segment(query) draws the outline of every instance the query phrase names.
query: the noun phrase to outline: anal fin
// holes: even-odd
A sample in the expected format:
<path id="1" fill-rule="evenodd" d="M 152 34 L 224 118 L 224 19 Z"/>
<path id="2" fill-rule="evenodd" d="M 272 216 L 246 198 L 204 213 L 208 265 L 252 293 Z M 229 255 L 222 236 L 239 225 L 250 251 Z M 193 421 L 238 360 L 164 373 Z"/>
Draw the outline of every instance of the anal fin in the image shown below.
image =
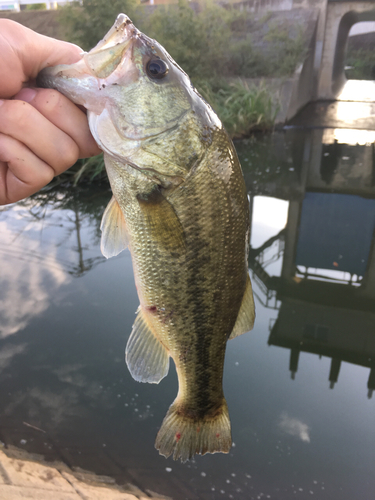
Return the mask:
<path id="1" fill-rule="evenodd" d="M 125 219 L 119 205 L 113 196 L 105 210 L 100 227 L 102 232 L 101 243 L 101 250 L 103 255 L 108 258 L 118 255 L 122 251 L 128 246 L 128 237 Z"/>
<path id="2" fill-rule="evenodd" d="M 246 287 L 237 319 L 229 339 L 232 339 L 236 337 L 245 333 L 253 328 L 255 317 L 255 308 L 253 296 L 252 287 L 249 275 L 247 275 Z"/>
<path id="3" fill-rule="evenodd" d="M 140 382 L 157 383 L 168 374 L 169 366 L 169 355 L 166 349 L 156 337 L 153 333 L 148 323 L 146 315 L 142 309 L 140 308 L 133 326 L 133 328 L 126 347 L 126 362 L 129 370 L 132 376 L 135 380 Z"/>

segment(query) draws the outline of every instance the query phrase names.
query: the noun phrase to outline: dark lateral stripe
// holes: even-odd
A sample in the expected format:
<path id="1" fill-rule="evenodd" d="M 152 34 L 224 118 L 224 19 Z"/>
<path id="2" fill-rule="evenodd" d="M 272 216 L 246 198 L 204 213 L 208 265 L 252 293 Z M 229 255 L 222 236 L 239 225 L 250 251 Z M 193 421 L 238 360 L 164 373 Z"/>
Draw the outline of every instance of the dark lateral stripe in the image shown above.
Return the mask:
<path id="1" fill-rule="evenodd" d="M 195 190 L 193 201 L 194 211 L 190 214 L 193 220 L 191 222 L 193 229 L 190 236 L 193 242 L 194 252 L 192 258 L 188 263 L 188 268 L 187 295 L 193 306 L 192 310 L 191 325 L 192 329 L 195 333 L 192 347 L 197 359 L 196 365 L 200 370 L 194 374 L 196 391 L 195 398 L 198 412 L 205 410 L 207 403 L 210 399 L 210 370 L 206 358 L 210 348 L 212 335 L 207 335 L 206 326 L 206 321 L 203 321 L 205 292 L 204 286 L 207 281 L 203 273 L 208 256 L 204 252 L 205 241 L 201 238 L 204 232 L 200 222 L 200 215 L 204 209 L 204 205 L 199 195 Z"/>

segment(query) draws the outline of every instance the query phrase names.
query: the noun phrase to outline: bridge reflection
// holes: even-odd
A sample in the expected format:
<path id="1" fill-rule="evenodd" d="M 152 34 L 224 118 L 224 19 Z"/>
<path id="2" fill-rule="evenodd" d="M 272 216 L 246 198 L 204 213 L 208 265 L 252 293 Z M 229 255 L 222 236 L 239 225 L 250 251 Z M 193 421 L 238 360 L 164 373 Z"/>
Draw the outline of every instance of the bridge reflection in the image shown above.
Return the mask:
<path id="1" fill-rule="evenodd" d="M 253 225 L 256 214 L 254 210 L 258 197 L 265 195 L 289 201 L 287 224 L 260 245 L 251 244 L 249 264 L 263 304 L 278 311 L 277 320 L 270 325 L 269 344 L 290 349 L 290 370 L 292 378 L 296 376 L 301 351 L 331 357 L 331 368 L 328 377 L 332 389 L 337 381 L 342 361 L 369 367 L 368 398 L 375 388 L 375 159 L 372 132 L 356 135 L 356 131 L 322 129 L 290 134 L 290 145 L 293 160 L 288 169 L 293 176 L 284 178 L 284 182 L 270 182 L 270 173 L 258 178 L 256 185 L 250 192 Z M 245 175 L 249 180 L 249 172 L 245 170 Z M 289 141 L 288 132 L 284 141 Z"/>

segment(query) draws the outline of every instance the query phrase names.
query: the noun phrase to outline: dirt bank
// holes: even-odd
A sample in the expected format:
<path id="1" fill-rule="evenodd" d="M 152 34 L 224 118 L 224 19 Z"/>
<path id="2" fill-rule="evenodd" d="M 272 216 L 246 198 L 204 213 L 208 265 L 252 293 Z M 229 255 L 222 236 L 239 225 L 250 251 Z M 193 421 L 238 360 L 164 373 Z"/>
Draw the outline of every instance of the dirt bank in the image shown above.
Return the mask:
<path id="1" fill-rule="evenodd" d="M 361 34 L 349 37 L 348 45 L 348 49 L 351 50 L 365 49 L 366 50 L 373 50 L 375 47 L 375 32 L 373 32 L 369 33 Z"/>
<path id="2" fill-rule="evenodd" d="M 60 11 L 58 10 L 47 10 L 45 11 L 25 11 L 17 13 L 18 12 L 0 12 L 0 18 L 7 18 L 17 22 L 41 34 L 51 37 L 63 40 L 67 40 L 63 27 L 59 25 L 58 18 Z"/>

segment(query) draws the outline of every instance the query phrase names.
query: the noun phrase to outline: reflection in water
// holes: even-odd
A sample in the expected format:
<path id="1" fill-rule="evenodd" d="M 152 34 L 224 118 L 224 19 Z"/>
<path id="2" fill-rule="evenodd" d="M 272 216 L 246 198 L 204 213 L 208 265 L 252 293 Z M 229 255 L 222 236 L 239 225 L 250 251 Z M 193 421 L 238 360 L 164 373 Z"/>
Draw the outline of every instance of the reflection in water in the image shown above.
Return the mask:
<path id="1" fill-rule="evenodd" d="M 360 103 L 356 102 L 354 107 L 352 102 L 341 101 L 337 103 L 336 108 L 335 115 L 335 119 L 340 122 L 345 122 L 347 126 L 354 125 L 360 120 L 364 120 L 364 117 L 369 118 L 373 118 L 375 114 L 375 106 L 373 102 L 366 103 L 362 102 Z"/>
<path id="2" fill-rule="evenodd" d="M 2 238 L 0 245 L 0 326 L 0 441 L 64 460 L 71 465 L 109 475 L 179 499 L 212 500 L 219 498 L 249 499 L 308 500 L 313 493 L 320 500 L 372 499 L 375 485 L 372 473 L 374 460 L 373 404 L 364 394 L 369 370 L 368 390 L 375 388 L 375 356 L 374 313 L 375 289 L 373 225 L 374 180 L 373 149 L 367 140 L 351 146 L 342 142 L 339 130 L 290 131 L 238 144 L 252 208 L 251 250 L 249 259 L 257 301 L 257 318 L 254 331 L 227 343 L 224 390 L 231 410 L 234 446 L 229 455 L 202 456 L 186 464 L 174 463 L 154 454 L 154 435 L 176 391 L 177 381 L 175 371 L 158 385 L 139 384 L 130 377 L 124 361 L 124 351 L 138 304 L 129 251 L 105 262 L 99 251 L 99 221 L 110 196 L 108 190 L 83 189 L 47 192 L 0 212 Z M 335 389 L 328 391 L 327 377 Z M 288 375 L 288 363 L 294 382 Z"/>
<path id="3" fill-rule="evenodd" d="M 366 272 L 373 236 L 375 224 L 375 199 L 366 199 L 356 196 L 334 193 L 307 192 L 303 201 L 300 216 L 299 230 L 295 260 L 298 275 L 307 276 L 309 268 L 315 269 L 311 276 L 324 274 L 325 270 L 337 271 L 337 277 L 332 273 L 326 273 L 327 278 L 352 282 L 360 285 Z M 345 280 L 345 274 L 349 275 Z"/>
<path id="4" fill-rule="evenodd" d="M 364 130 L 362 129 L 358 130 L 342 128 L 338 128 L 336 129 L 324 129 L 323 134 L 322 141 L 323 147 L 327 147 L 331 144 L 337 143 L 346 145 L 351 146 L 372 146 L 375 141 L 375 130 Z M 359 167 L 361 162 L 359 160 L 356 166 Z M 368 150 L 367 152 L 371 154 Z"/>
<path id="5" fill-rule="evenodd" d="M 42 314 L 48 306 L 50 293 L 52 293 L 68 279 L 57 259 L 57 249 L 45 246 L 41 252 L 38 236 L 38 222 L 30 223 L 29 211 L 16 206 L 12 211 L 3 211 L 3 217 L 0 222 L 1 242 L 0 246 L 1 260 L 0 287 L 0 339 L 13 334 L 24 328 L 32 317 Z M 49 283 L 49 290 L 44 286 L 47 279 Z M 24 244 L 26 235 L 28 246 Z"/>
<path id="6" fill-rule="evenodd" d="M 305 134 L 301 159 L 296 163 L 302 165 L 298 175 L 299 189 L 293 188 L 284 197 L 289 200 L 288 221 L 285 228 L 280 228 L 255 247 L 252 241 L 249 263 L 262 294 L 261 300 L 265 306 L 278 310 L 278 317 L 270 326 L 269 344 L 290 348 L 290 368 L 293 380 L 298 369 L 299 358 L 302 351 L 331 357 L 331 366 L 329 374 L 330 387 L 333 388 L 338 379 L 342 361 L 369 367 L 368 392 L 370 398 L 375 387 L 375 159 L 373 144 L 369 142 L 373 133 L 364 134 L 360 144 L 343 144 L 342 139 L 347 136 L 347 131 L 331 130 L 315 130 Z M 280 273 L 271 272 L 270 263 L 279 261 Z M 270 194 L 266 175 L 264 181 L 265 191 Z M 256 194 L 262 194 L 262 186 L 258 182 Z M 352 143 L 357 135 L 353 133 Z"/>
<path id="7" fill-rule="evenodd" d="M 13 345 L 9 344 L 3 347 L 0 352 L 0 372 L 10 365 L 14 357 L 24 352 L 26 347 L 26 344 Z"/>
<path id="8" fill-rule="evenodd" d="M 287 434 L 297 437 L 303 442 L 310 443 L 310 429 L 308 425 L 302 422 L 298 419 L 290 417 L 286 412 L 283 412 L 280 417 L 279 426 L 280 429 Z"/>
<path id="9" fill-rule="evenodd" d="M 40 193 L 33 197 L 11 207 L 1 208 L 0 230 L 1 234 L 0 253 L 2 257 L 0 279 L 0 339 L 24 329 L 31 318 L 43 314 L 49 305 L 50 299 L 61 286 L 69 281 L 71 276 L 81 276 L 99 263 L 105 261 L 104 257 L 95 254 L 86 246 L 82 244 L 82 233 L 85 239 L 90 235 L 98 242 L 97 212 L 102 210 L 108 196 L 100 192 L 90 192 L 88 197 L 84 190 L 77 190 L 75 196 L 71 190 L 63 194 L 57 191 Z"/>
<path id="10" fill-rule="evenodd" d="M 251 246 L 256 247 L 273 236 L 277 230 L 277 233 L 284 228 L 287 222 L 288 210 L 288 202 L 279 199 L 261 196 L 251 197 L 252 205 L 252 221 Z"/>
<path id="11" fill-rule="evenodd" d="M 12 402 L 3 409 L 3 416 L 10 416 L 22 412 L 24 413 L 26 419 L 33 421 L 41 414 L 50 422 L 50 427 L 55 427 L 76 416 L 88 416 L 87 412 L 84 412 L 78 405 L 79 396 L 78 392 L 73 389 L 67 389 L 58 394 L 53 391 L 44 391 L 37 387 L 33 387 L 28 391 L 17 392 L 13 395 Z"/>
<path id="12" fill-rule="evenodd" d="M 335 101 L 323 101 L 311 102 L 300 111 L 290 122 L 293 126 L 302 127 L 313 127 L 330 129 L 342 129 L 347 128 L 357 129 L 357 133 L 363 130 L 367 131 L 371 130 L 375 130 L 375 105 L 374 101 L 375 89 L 375 82 L 362 80 L 348 80 L 345 84 L 339 96 L 337 96 Z"/>
<path id="13" fill-rule="evenodd" d="M 375 82 L 368 80 L 347 80 L 341 92 L 336 98 L 337 100 L 346 101 L 358 101 L 359 97 L 363 101 L 373 102 L 375 93 Z"/>

